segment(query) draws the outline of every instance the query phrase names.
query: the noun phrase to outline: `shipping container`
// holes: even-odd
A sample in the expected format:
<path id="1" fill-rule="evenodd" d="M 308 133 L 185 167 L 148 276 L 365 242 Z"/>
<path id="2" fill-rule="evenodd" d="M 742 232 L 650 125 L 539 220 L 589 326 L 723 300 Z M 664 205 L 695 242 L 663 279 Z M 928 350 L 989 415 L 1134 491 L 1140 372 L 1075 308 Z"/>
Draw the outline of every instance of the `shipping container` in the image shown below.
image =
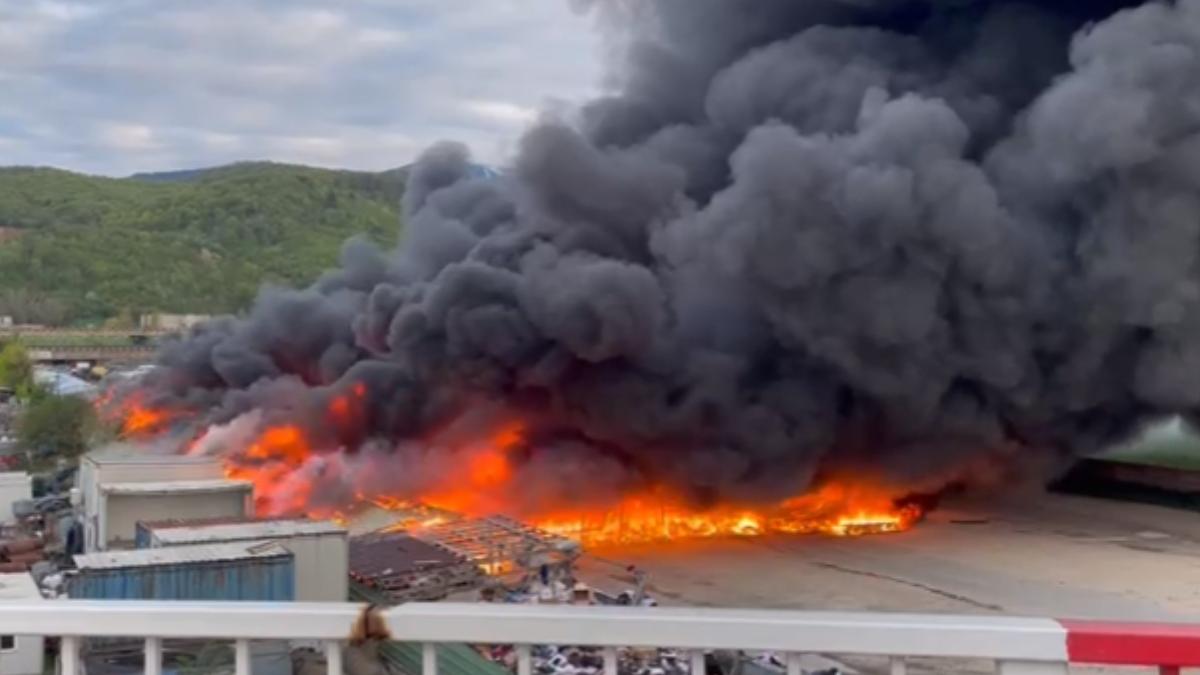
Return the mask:
<path id="1" fill-rule="evenodd" d="M 307 602 L 345 602 L 348 597 L 348 532 L 336 523 L 299 518 L 254 520 L 227 518 L 191 522 L 178 519 L 138 523 L 137 542 L 138 548 L 254 541 L 275 541 L 295 555 L 295 600 Z"/>
<path id="2" fill-rule="evenodd" d="M 82 505 L 85 551 L 102 550 L 106 545 L 105 539 L 100 536 L 103 504 L 100 486 L 106 484 L 212 480 L 224 478 L 224 471 L 219 459 L 178 455 L 150 455 L 143 450 L 121 445 L 111 445 L 85 456 L 81 462 L 78 477 L 78 488 Z"/>
<path id="3" fill-rule="evenodd" d="M 6 647 L 0 649 L 0 673 L 7 675 L 41 675 L 44 671 L 44 640 L 43 636 L 21 635 L 0 637 L 0 643 Z M 0 575 L 0 604 L 7 602 L 41 602 L 43 598 L 32 576 L 26 572 Z"/>
<path id="4" fill-rule="evenodd" d="M 248 542 L 243 543 L 100 552 L 74 556 L 77 570 L 67 581 L 68 597 L 77 599 L 268 601 L 294 601 L 294 555 L 275 542 Z"/>
<path id="5" fill-rule="evenodd" d="M 133 548 L 135 541 L 137 523 L 148 518 L 174 517 L 187 519 L 221 517 L 246 517 L 253 508 L 253 486 L 251 482 L 222 479 L 208 480 L 125 483 L 103 483 L 99 486 L 100 502 L 97 537 L 105 550 L 116 548 Z"/>

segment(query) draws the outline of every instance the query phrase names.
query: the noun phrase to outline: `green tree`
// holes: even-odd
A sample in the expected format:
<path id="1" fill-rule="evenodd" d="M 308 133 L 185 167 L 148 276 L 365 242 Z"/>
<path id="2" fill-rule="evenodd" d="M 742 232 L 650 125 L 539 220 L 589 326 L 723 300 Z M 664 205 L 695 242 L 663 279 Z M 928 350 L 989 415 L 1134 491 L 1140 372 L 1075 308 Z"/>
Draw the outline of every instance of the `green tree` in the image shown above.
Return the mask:
<path id="1" fill-rule="evenodd" d="M 9 341 L 0 348 L 0 387 L 12 389 L 22 398 L 26 398 L 32 395 L 34 383 L 32 363 L 26 350 L 18 341 Z"/>
<path id="2" fill-rule="evenodd" d="M 33 398 L 18 418 L 17 425 L 18 444 L 22 449 L 41 456 L 76 456 L 86 450 L 90 434 L 96 427 L 95 413 L 89 402 L 77 396 L 42 395 Z"/>
<path id="3" fill-rule="evenodd" d="M 253 162 L 208 170 L 171 180 L 112 179 L 44 169 L 0 168 L 0 315 L 12 314 L 17 322 L 97 325 L 123 311 L 214 314 L 240 311 L 263 283 L 305 286 L 336 262 L 343 243 L 351 236 L 361 236 L 385 247 L 395 244 L 400 230 L 400 202 L 405 172 L 366 173 Z"/>

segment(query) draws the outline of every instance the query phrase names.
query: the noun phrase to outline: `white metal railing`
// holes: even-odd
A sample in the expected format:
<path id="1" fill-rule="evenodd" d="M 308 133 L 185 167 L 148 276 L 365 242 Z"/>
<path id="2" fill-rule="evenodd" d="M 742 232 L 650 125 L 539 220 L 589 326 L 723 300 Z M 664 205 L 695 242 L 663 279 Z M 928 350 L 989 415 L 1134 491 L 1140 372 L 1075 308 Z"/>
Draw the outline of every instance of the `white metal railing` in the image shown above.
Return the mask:
<path id="1" fill-rule="evenodd" d="M 146 674 L 161 675 L 162 641 L 176 637 L 233 641 L 237 675 L 249 675 L 251 640 L 319 640 L 324 646 L 330 675 L 342 675 L 342 647 L 348 642 L 376 639 L 391 639 L 424 644 L 422 663 L 425 675 L 436 674 L 437 643 L 512 644 L 518 649 L 518 675 L 531 675 L 531 645 L 576 645 L 603 647 L 606 675 L 617 673 L 617 647 L 667 647 L 688 650 L 693 674 L 702 672 L 706 650 L 768 651 L 787 654 L 787 675 L 799 675 L 801 654 L 853 654 L 891 657 L 893 675 L 905 673 L 905 657 L 977 658 L 994 660 L 1002 675 L 1062 675 L 1072 662 L 1154 666 L 1173 674 L 1181 666 L 1200 665 L 1200 626 L 1067 622 L 1050 619 L 983 616 L 772 611 L 719 609 L 436 603 L 418 603 L 379 609 L 348 603 L 151 602 L 66 600 L 0 603 L 0 634 L 61 637 L 60 675 L 80 675 L 79 640 L 89 637 L 145 637 Z"/>

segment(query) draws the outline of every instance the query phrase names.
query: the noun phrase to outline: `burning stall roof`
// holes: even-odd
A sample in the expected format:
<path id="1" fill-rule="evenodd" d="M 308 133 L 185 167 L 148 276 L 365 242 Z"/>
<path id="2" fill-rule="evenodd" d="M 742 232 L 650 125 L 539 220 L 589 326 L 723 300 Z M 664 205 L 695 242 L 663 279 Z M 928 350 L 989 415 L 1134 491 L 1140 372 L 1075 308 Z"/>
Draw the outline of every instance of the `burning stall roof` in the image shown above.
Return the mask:
<path id="1" fill-rule="evenodd" d="M 492 573 L 506 572 L 518 565 L 528 565 L 577 555 L 582 551 L 579 543 L 565 537 L 549 533 L 505 516 L 482 517 L 438 524 L 413 530 L 411 534 L 423 540 L 439 544 L 460 553 Z"/>
<path id="2" fill-rule="evenodd" d="M 350 577 L 357 584 L 382 595 L 389 602 L 429 601 L 443 598 L 449 593 L 474 588 L 483 580 L 482 570 L 464 555 L 442 546 L 426 542 L 401 532 L 371 534 L 353 538 L 350 543 Z"/>

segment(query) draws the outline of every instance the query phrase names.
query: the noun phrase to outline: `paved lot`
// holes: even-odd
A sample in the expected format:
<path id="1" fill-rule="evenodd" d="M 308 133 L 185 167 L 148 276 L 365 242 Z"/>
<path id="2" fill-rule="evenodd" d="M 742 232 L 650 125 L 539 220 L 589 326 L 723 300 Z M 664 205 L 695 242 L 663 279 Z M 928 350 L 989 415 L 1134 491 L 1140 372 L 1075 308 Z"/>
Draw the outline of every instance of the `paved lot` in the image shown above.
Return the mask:
<path id="1" fill-rule="evenodd" d="M 1088 618 L 1191 620 L 1200 619 L 1200 514 L 1157 507 L 1057 495 L 1012 495 L 1001 501 L 961 502 L 945 506 L 909 533 L 852 539 L 813 537 L 773 537 L 646 545 L 595 552 L 607 559 L 639 565 L 650 573 L 651 591 L 665 604 L 772 608 L 989 613 Z M 620 587 L 629 582 L 618 567 L 592 561 L 584 566 L 584 576 L 606 587 Z M 936 668 L 913 668 L 913 672 L 988 672 L 981 664 L 949 664 Z M 851 660 L 871 673 L 873 664 Z"/>

